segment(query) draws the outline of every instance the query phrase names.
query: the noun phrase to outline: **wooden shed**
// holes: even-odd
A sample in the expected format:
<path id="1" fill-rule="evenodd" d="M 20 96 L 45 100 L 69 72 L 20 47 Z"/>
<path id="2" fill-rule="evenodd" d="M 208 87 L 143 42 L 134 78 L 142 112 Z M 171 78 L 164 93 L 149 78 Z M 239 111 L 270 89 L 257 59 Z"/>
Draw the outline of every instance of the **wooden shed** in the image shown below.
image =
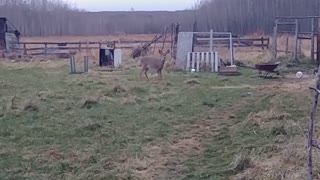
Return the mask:
<path id="1" fill-rule="evenodd" d="M 19 46 L 20 33 L 13 25 L 8 22 L 7 18 L 3 17 L 0 17 L 0 50 L 3 50 L 10 51 Z"/>

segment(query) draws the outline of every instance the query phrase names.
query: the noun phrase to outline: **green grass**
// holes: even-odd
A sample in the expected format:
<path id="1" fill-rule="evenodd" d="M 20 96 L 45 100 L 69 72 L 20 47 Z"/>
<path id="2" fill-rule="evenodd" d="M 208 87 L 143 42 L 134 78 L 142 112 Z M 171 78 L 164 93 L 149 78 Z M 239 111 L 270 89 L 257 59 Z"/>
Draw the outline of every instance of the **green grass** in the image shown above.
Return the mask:
<path id="1" fill-rule="evenodd" d="M 177 179 L 224 179 L 239 172 L 229 167 L 240 150 L 248 154 L 253 148 L 259 147 L 264 148 L 273 141 L 274 135 L 270 136 L 270 129 L 257 129 L 259 136 L 252 136 L 252 130 L 260 127 L 250 126 L 239 126 L 236 131 L 231 129 L 234 125 L 242 123 L 250 113 L 268 109 L 273 106 L 267 101 L 275 95 L 258 94 L 252 89 L 212 89 L 216 86 L 239 86 L 244 84 L 251 85 L 269 83 L 272 81 L 259 78 L 250 70 L 242 70 L 242 76 L 230 77 L 224 77 L 206 73 L 196 74 L 172 73 L 166 74 L 163 82 L 139 80 L 135 71 L 131 71 L 83 75 L 67 75 L 67 67 L 59 68 L 23 68 L 19 69 L 0 67 L 0 74 L 0 146 L 0 179 L 140 179 L 136 175 L 136 170 L 130 163 L 129 159 L 146 159 L 145 147 L 167 143 L 181 136 L 180 126 L 190 127 L 210 114 L 213 108 L 219 111 L 229 109 L 230 113 L 237 113 L 234 119 L 221 123 L 213 119 L 212 123 L 222 127 L 217 136 L 206 138 L 203 153 L 196 155 L 191 155 L 181 163 L 184 167 L 180 174 L 168 172 L 161 177 Z M 249 102 L 237 109 L 233 109 L 235 102 Z M 185 82 L 191 79 L 199 81 L 200 85 L 190 85 Z M 120 86 L 124 89 L 121 93 L 113 91 L 115 86 Z M 297 107 L 283 108 L 290 113 L 294 113 Z M 288 94 L 286 105 L 292 103 Z"/>

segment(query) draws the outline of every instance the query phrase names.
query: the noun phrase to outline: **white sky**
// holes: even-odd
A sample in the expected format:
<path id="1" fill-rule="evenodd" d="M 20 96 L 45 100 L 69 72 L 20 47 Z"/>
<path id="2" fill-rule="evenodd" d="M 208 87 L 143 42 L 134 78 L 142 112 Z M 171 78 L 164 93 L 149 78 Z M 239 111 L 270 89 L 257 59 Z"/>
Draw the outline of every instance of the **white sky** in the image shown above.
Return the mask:
<path id="1" fill-rule="evenodd" d="M 128 11 L 132 8 L 136 11 L 145 11 L 166 10 L 172 11 L 177 10 L 183 10 L 189 8 L 190 8 L 198 1 L 196 0 L 66 0 L 66 1 L 77 5 L 78 8 L 83 9 L 90 11 Z"/>

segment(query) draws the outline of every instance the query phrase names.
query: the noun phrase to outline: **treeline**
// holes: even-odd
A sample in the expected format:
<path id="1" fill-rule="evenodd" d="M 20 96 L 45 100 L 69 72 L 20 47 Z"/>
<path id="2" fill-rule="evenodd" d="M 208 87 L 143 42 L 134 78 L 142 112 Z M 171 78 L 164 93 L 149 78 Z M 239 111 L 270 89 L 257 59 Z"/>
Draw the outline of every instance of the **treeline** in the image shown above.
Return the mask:
<path id="1" fill-rule="evenodd" d="M 180 22 L 182 31 L 191 31 L 194 27 L 194 22 L 197 22 L 196 31 L 207 31 L 211 29 L 215 31 L 229 31 L 239 34 L 245 34 L 259 31 L 268 33 L 272 32 L 273 23 L 275 16 L 283 16 L 294 15 L 298 16 L 309 15 L 320 15 L 320 0 L 203 0 L 191 10 L 171 12 L 136 12 L 132 11 L 128 12 L 88 12 L 80 10 L 73 6 L 62 0 L 0 0 L 0 16 L 8 17 L 9 21 L 12 22 L 23 35 L 30 36 L 71 35 L 103 35 L 119 33 L 157 33 L 162 31 L 164 26 L 171 23 Z M 304 22 L 301 28 L 310 27 L 308 22 Z"/>
<path id="2" fill-rule="evenodd" d="M 246 34 L 256 32 L 262 32 L 271 33 L 274 25 L 274 18 L 277 16 L 320 16 L 320 0 L 204 0 L 198 5 L 198 9 L 196 12 L 196 18 L 198 22 L 198 28 L 201 30 L 207 30 L 212 29 L 215 31 L 229 31 L 241 34 Z M 301 31 L 308 30 L 310 31 L 311 24 L 310 20 L 301 20 Z"/>

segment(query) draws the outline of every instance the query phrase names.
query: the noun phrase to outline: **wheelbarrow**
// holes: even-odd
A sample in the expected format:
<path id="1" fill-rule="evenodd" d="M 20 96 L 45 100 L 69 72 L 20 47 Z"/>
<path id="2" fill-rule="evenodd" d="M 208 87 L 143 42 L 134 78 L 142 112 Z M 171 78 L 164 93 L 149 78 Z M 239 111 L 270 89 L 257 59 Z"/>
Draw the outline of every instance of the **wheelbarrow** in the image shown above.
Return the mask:
<path id="1" fill-rule="evenodd" d="M 270 73 L 274 73 L 275 74 L 280 75 L 280 72 L 277 70 L 275 69 L 282 63 L 278 62 L 275 62 L 271 61 L 269 62 L 256 64 L 254 68 L 258 70 L 258 74 L 261 76 L 267 78 Z"/>

